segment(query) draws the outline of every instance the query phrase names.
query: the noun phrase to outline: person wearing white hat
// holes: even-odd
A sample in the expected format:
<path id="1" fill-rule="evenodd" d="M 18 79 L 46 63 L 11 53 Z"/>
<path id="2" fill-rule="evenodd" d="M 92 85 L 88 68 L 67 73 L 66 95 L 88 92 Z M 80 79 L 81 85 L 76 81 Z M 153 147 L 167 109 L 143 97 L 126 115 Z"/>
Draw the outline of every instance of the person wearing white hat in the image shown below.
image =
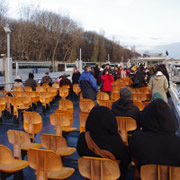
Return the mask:
<path id="1" fill-rule="evenodd" d="M 15 81 L 15 82 L 13 86 L 14 87 L 21 87 L 23 92 L 24 90 L 24 86 L 22 80 L 23 79 L 19 76 L 18 75 L 14 81 Z"/>

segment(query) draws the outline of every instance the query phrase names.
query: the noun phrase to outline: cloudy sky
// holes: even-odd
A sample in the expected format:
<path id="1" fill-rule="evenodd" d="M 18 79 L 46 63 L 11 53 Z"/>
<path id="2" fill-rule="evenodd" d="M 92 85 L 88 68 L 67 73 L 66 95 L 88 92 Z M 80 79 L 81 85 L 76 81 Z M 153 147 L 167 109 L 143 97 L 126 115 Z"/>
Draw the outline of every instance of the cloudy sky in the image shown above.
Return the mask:
<path id="1" fill-rule="evenodd" d="M 76 21 L 86 30 L 90 30 L 95 31 L 99 33 L 104 32 L 106 37 L 110 39 L 114 39 L 119 42 L 123 46 L 130 48 L 135 45 L 136 51 L 142 52 L 146 51 L 153 52 L 165 53 L 165 50 L 168 50 L 171 57 L 178 58 L 180 59 L 180 51 L 177 50 L 180 49 L 180 0 L 39 0 L 38 3 L 41 9 L 44 9 L 56 12 L 60 12 L 69 15 L 72 19 Z M 23 4 L 37 3 L 37 0 L 15 0 L 11 1 L 9 0 L 10 15 L 15 17 L 17 13 L 18 5 Z"/>

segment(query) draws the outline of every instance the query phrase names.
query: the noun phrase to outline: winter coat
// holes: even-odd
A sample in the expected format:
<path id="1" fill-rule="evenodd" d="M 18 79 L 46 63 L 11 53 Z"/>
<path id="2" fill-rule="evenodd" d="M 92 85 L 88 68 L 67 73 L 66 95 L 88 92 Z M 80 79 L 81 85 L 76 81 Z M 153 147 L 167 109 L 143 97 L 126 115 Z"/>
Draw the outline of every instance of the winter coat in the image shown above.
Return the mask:
<path id="1" fill-rule="evenodd" d="M 111 75 L 113 74 L 103 74 L 105 75 L 101 75 L 101 80 L 103 84 L 101 90 L 104 91 L 112 91 L 112 83 L 114 80 L 113 76 Z"/>
<path id="2" fill-rule="evenodd" d="M 91 137 L 98 147 L 101 149 L 109 151 L 115 156 L 116 160 L 120 160 L 120 165 L 121 175 L 120 180 L 125 180 L 128 170 L 128 166 L 130 158 L 129 157 L 128 151 L 123 142 L 118 132 L 118 129 L 116 120 L 114 116 L 110 110 L 106 107 L 102 106 L 96 106 L 90 112 L 86 122 L 86 131 L 88 131 L 89 132 Z M 78 154 L 81 156 L 90 156 L 97 157 L 99 156 L 90 150 L 89 151 L 85 138 L 85 133 L 81 133 L 78 140 L 77 147 Z"/>
<path id="3" fill-rule="evenodd" d="M 53 83 L 53 81 L 49 75 L 45 75 L 42 79 L 41 81 L 41 85 L 45 83 L 49 84 L 51 86 Z"/>
<path id="4" fill-rule="evenodd" d="M 158 75 L 158 76 L 156 75 L 152 77 L 151 78 L 149 82 L 149 88 L 152 92 L 152 94 L 156 92 L 162 93 L 161 94 L 163 97 L 165 102 L 168 103 L 166 92 L 168 91 L 168 82 L 166 77 L 162 74 L 163 75 Z"/>
<path id="5" fill-rule="evenodd" d="M 137 106 L 133 104 L 134 103 L 130 100 L 118 99 L 120 100 L 115 101 L 112 105 L 112 111 L 115 116 L 119 116 L 124 117 L 122 116 L 131 117 L 136 120 L 138 128 L 140 127 L 140 112 Z"/>
<path id="6" fill-rule="evenodd" d="M 26 86 L 30 86 L 34 92 L 36 90 L 37 84 L 35 80 L 31 78 L 28 78 L 25 82 L 24 86 L 25 85 Z"/>
<path id="7" fill-rule="evenodd" d="M 80 72 L 75 72 L 77 73 L 73 73 L 72 78 L 72 84 L 78 84 L 80 76 L 81 75 Z"/>
<path id="8" fill-rule="evenodd" d="M 156 99 L 145 107 L 142 113 L 142 129 L 135 132 L 132 137 L 129 144 L 130 151 L 133 157 L 135 157 L 138 161 L 140 166 L 148 164 L 158 164 L 174 166 L 180 166 L 180 158 L 179 154 L 180 150 L 180 137 L 175 134 L 178 129 L 178 123 L 173 114 L 167 103 L 160 99 Z"/>
<path id="9" fill-rule="evenodd" d="M 79 85 L 81 89 L 83 96 L 83 98 L 87 98 L 89 99 L 96 100 L 96 97 L 98 89 L 97 83 L 94 77 L 91 73 L 92 72 L 86 72 L 86 71 L 82 73 L 79 79 Z"/>

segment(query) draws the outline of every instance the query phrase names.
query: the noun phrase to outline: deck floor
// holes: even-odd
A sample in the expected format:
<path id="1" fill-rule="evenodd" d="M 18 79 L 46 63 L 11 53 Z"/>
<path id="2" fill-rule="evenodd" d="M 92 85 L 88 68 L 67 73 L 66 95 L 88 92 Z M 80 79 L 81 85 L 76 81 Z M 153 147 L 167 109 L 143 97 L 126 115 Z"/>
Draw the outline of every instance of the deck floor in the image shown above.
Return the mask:
<path id="1" fill-rule="evenodd" d="M 51 106 L 49 112 L 48 110 L 46 115 L 43 115 L 42 111 L 42 107 L 40 103 L 38 105 L 36 112 L 40 113 L 42 117 L 43 123 L 43 127 L 42 131 L 38 134 L 36 135 L 35 140 L 38 143 L 40 143 L 40 135 L 44 133 L 55 134 L 54 126 L 51 125 L 49 119 L 49 115 L 55 111 L 58 107 L 58 103 L 60 99 L 60 97 L 56 98 L 55 102 L 51 104 Z M 0 144 L 2 144 L 8 147 L 12 150 L 12 144 L 9 143 L 7 135 L 7 131 L 10 129 L 23 130 L 23 124 L 22 119 L 20 116 L 19 119 L 20 122 L 18 126 L 14 126 L 14 123 L 12 118 L 7 119 L 7 117 L 3 115 L 2 120 L 0 124 Z M 77 100 L 73 100 L 74 109 L 73 116 L 73 127 L 78 127 L 77 131 L 67 134 L 66 138 L 68 145 L 72 147 L 76 147 L 77 142 L 79 134 L 79 111 L 80 113 L 79 105 L 79 101 Z M 84 179 L 79 173 L 77 165 L 77 161 L 79 157 L 77 150 L 75 153 L 69 156 L 63 158 L 63 165 L 68 167 L 72 167 L 75 168 L 75 173 L 69 178 L 66 179 L 71 180 L 82 180 Z M 26 180 L 35 180 L 36 178 L 33 168 L 28 167 L 23 170 L 24 178 Z M 133 174 L 133 168 L 130 168 L 129 171 L 127 180 L 132 180 L 134 179 Z M 15 177 L 12 175 L 7 178 L 7 180 L 11 180 Z M 27 160 L 27 156 L 25 156 L 25 160 Z"/>

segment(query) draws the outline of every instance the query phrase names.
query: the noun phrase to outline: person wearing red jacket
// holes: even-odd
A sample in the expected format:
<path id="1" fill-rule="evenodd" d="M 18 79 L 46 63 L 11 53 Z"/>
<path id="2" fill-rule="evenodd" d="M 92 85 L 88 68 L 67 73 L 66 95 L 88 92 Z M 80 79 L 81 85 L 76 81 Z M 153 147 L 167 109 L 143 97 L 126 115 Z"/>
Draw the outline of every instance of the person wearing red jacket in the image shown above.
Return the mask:
<path id="1" fill-rule="evenodd" d="M 110 96 L 110 94 L 112 90 L 112 83 L 114 80 L 113 76 L 111 72 L 112 71 L 110 71 L 106 69 L 104 69 L 104 71 L 102 75 L 101 76 L 101 80 L 103 85 L 102 86 L 101 91 L 108 93 Z"/>

